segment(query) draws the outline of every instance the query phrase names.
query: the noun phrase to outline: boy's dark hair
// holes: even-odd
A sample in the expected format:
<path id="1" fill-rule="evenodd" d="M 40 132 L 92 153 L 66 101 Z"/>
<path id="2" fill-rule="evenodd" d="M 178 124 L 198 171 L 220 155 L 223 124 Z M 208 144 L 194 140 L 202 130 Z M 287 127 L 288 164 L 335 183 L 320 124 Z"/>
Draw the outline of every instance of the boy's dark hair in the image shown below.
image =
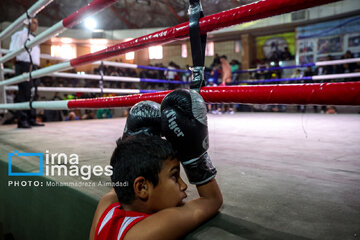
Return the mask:
<path id="1" fill-rule="evenodd" d="M 162 168 L 162 163 L 166 160 L 175 158 L 175 153 L 170 143 L 158 136 L 135 136 L 133 137 L 128 137 L 122 140 L 117 140 L 117 146 L 112 155 L 110 163 L 113 168 L 113 174 L 111 177 L 118 199 L 120 203 L 129 204 L 135 199 L 135 195 L 133 187 L 133 182 L 137 177 L 141 176 L 152 183 L 155 187 L 158 183 L 159 180 L 158 175 Z M 127 182 L 126 186 L 116 186 L 116 183 L 123 183 Z"/>

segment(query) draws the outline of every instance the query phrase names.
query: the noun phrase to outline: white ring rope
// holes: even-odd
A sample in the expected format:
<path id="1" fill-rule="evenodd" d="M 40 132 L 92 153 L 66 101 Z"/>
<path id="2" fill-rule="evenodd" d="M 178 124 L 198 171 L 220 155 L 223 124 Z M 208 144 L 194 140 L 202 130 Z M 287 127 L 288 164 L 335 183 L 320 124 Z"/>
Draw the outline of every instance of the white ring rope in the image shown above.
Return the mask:
<path id="1" fill-rule="evenodd" d="M 40 58 L 45 59 L 52 60 L 63 61 L 68 60 L 60 57 L 55 57 L 48 54 L 40 54 Z M 11 51 L 7 49 L 0 49 L 1 52 L 4 53 L 8 53 Z"/>
<path id="2" fill-rule="evenodd" d="M 85 93 L 99 93 L 102 91 L 98 88 L 81 88 L 61 87 L 38 87 L 38 91 L 43 92 L 67 92 L 74 93 L 78 92 Z M 140 93 L 140 90 L 136 89 L 122 89 L 108 88 L 103 88 L 103 93 L 123 94 L 136 94 Z M 8 90 L 16 91 L 18 90 L 18 86 L 6 86 L 5 89 Z"/>
<path id="3" fill-rule="evenodd" d="M 54 72 L 56 73 L 52 73 L 51 76 L 68 78 L 85 79 L 98 80 L 102 79 L 100 75 L 90 74 L 78 74 L 72 73 Z M 103 80 L 108 81 L 112 81 L 131 82 L 140 82 L 140 78 L 131 77 L 113 76 L 108 76 L 104 75 L 103 78 Z"/>
<path id="4" fill-rule="evenodd" d="M 99 55 L 99 58 L 96 54 L 89 57 L 85 56 L 82 58 L 71 59 L 71 65 L 69 60 L 61 63 L 37 70 L 32 72 L 32 77 L 37 78 L 51 74 L 54 74 L 58 71 L 62 71 L 73 68 L 74 66 L 78 66 L 82 64 L 89 63 L 95 58 L 100 59 L 105 59 L 106 56 Z M 53 35 L 65 30 L 65 28 L 61 21 L 51 27 L 40 34 L 27 44 L 27 47 L 31 47 L 40 43 Z M 33 108 L 40 108 L 51 105 L 50 107 L 54 106 L 57 109 L 64 109 L 63 101 L 59 101 L 51 102 L 45 101 L 47 102 L 33 102 Z M 21 75 L 1 82 L 0 81 L 0 86 L 22 82 L 28 80 L 29 74 L 25 73 Z M 24 50 L 18 49 L 0 58 L 0 64 L 12 58 Z M 360 73 L 353 74 L 334 74 L 330 75 L 325 79 L 332 79 L 340 77 L 343 78 L 356 77 L 360 76 Z M 10 108 L 10 106 L 17 106 L 16 109 L 21 109 L 19 108 L 27 109 L 30 107 L 28 102 L 18 104 L 20 103 L 10 105 L 4 104 L 0 104 L 0 108 Z M 136 68 L 137 65 L 133 64 L 129 65 L 128 64 L 120 63 L 123 67 Z M 336 60 L 332 61 L 325 61 L 329 64 L 343 64 L 339 61 L 343 60 Z M 73 91 L 75 88 L 53 88 L 51 89 L 56 89 L 55 91 L 62 89 L 65 91 Z M 76 91 L 80 92 L 82 90 L 88 92 L 90 88 L 76 88 Z M 360 61 L 357 59 L 347 59 L 346 58 L 347 62 L 354 61 Z M 117 53 L 119 48 L 118 48 L 107 56 Z M 325 78 L 322 76 L 314 76 L 314 79 L 318 77 L 321 79 Z M 45 91 L 52 88 L 46 88 L 45 87 L 41 90 Z M 165 42 L 169 40 L 165 38 L 160 40 Z M 295 9 L 301 9 L 297 4 Z M 94 91 L 100 91 L 100 89 L 94 88 Z M 123 92 L 126 89 L 117 89 Z M 112 94 L 116 89 L 111 89 Z M 231 20 L 229 23 L 234 24 Z M 66 73 L 58 73 L 61 74 L 68 74 Z M 227 20 L 229 18 L 223 18 Z M 139 91 L 138 89 L 133 91 Z"/>

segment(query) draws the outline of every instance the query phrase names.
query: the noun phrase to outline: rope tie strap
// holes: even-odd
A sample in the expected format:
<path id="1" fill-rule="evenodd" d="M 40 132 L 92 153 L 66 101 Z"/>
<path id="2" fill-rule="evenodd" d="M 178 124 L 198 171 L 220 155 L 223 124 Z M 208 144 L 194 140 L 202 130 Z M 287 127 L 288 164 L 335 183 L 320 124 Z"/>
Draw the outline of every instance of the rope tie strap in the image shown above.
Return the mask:
<path id="1" fill-rule="evenodd" d="M 200 34 L 199 20 L 204 16 L 200 0 L 190 0 L 189 12 L 190 16 L 189 21 L 189 32 L 191 47 L 193 63 L 193 68 L 189 68 L 192 72 L 192 80 L 190 84 L 190 88 L 195 90 L 199 93 L 201 87 L 205 86 L 204 75 L 204 69 L 205 54 L 206 42 L 207 34 Z"/>
<path id="2" fill-rule="evenodd" d="M 100 97 L 103 97 L 103 90 L 104 86 L 103 88 L 104 74 L 104 70 L 103 72 L 104 66 L 103 61 L 101 61 L 100 68 L 99 67 L 100 78 L 99 83 L 100 93 Z"/>

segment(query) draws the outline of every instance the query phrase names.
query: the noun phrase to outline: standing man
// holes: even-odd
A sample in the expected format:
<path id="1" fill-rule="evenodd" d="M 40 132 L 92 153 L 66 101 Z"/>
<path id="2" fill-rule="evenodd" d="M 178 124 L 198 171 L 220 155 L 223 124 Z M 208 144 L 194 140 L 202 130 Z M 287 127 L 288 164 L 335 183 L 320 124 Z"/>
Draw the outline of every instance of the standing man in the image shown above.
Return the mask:
<path id="1" fill-rule="evenodd" d="M 30 72 L 38 68 L 40 64 L 40 48 L 38 45 L 33 47 L 29 50 L 31 54 L 31 59 L 27 52 L 24 52 L 16 56 L 15 69 L 15 75 L 20 75 L 23 73 Z M 28 38 L 31 40 L 34 38 L 34 34 L 38 28 L 38 20 L 35 18 L 31 18 L 30 27 L 26 23 L 24 29 L 13 34 L 11 38 L 10 51 L 23 47 Z M 36 122 L 36 110 L 32 109 L 33 110 L 21 110 L 17 111 L 18 128 L 30 128 L 33 126 L 44 126 L 44 124 L 40 124 Z M 38 79 L 34 80 L 31 80 L 19 83 L 18 86 L 18 92 L 15 98 L 15 102 L 26 102 L 30 101 L 31 97 L 31 88 L 37 84 Z"/>

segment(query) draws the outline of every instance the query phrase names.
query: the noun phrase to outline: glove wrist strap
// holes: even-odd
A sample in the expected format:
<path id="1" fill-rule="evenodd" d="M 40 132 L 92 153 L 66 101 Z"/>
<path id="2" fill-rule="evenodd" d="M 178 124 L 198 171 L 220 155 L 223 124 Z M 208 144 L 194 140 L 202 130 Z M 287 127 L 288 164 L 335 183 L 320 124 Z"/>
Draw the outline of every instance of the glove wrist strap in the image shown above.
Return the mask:
<path id="1" fill-rule="evenodd" d="M 187 176 L 190 183 L 193 184 L 200 185 L 204 184 L 208 182 L 216 176 L 217 171 L 215 167 L 213 166 L 209 156 L 206 152 L 195 161 L 190 161 L 184 162 L 182 163 Z"/>
<path id="2" fill-rule="evenodd" d="M 193 89 L 199 92 L 201 87 L 203 87 L 205 84 L 205 80 L 204 73 L 205 67 L 201 66 L 195 66 L 189 69 L 192 71 L 192 80 L 190 83 L 190 89 Z"/>

